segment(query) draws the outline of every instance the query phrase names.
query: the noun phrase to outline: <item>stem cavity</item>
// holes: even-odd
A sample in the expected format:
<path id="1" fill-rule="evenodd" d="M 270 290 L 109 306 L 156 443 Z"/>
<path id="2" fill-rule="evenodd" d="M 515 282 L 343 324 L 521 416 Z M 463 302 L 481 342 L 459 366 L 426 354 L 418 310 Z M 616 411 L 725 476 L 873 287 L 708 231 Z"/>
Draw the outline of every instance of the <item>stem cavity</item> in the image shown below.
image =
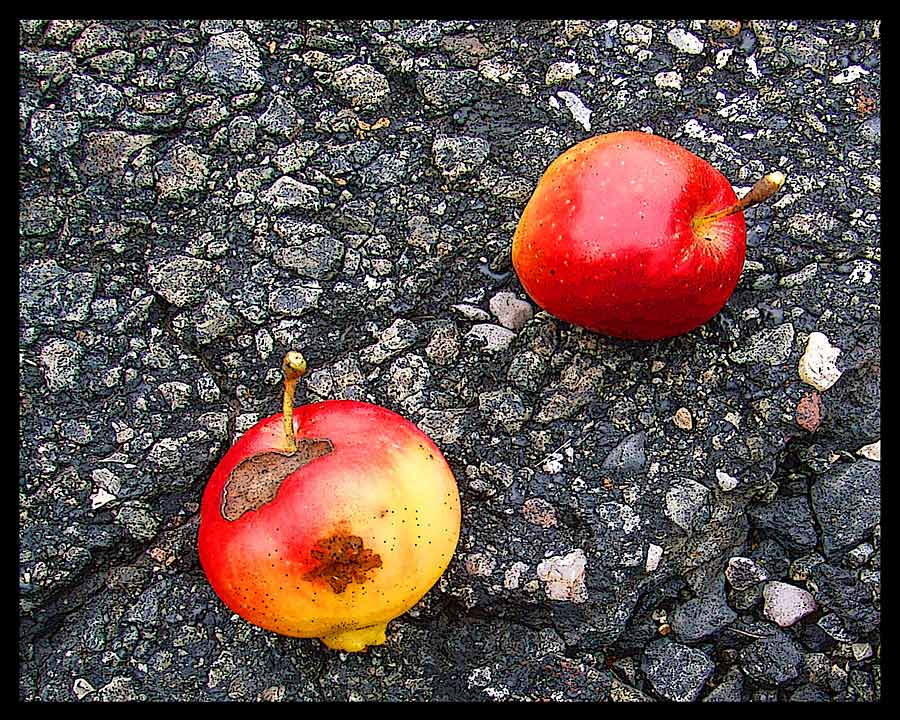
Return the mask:
<path id="1" fill-rule="evenodd" d="M 283 408 L 283 421 L 286 449 L 289 454 L 297 451 L 297 444 L 294 430 L 293 419 L 294 397 L 297 380 L 307 373 L 307 364 L 305 359 L 299 352 L 290 351 L 284 356 L 282 368 L 284 377 Z"/>
<path id="2" fill-rule="evenodd" d="M 780 190 L 787 178 L 781 171 L 773 171 L 757 181 L 746 195 L 733 205 L 709 215 L 703 216 L 695 220 L 695 227 L 705 227 L 711 223 L 761 203 L 770 198 Z"/>

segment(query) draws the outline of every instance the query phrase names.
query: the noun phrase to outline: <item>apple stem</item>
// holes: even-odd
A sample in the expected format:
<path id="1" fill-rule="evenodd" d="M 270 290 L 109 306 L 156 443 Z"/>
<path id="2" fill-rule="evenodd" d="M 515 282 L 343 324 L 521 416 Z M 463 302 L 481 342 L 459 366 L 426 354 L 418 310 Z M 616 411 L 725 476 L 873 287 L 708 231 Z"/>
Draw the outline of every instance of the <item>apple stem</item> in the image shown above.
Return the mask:
<path id="1" fill-rule="evenodd" d="M 731 206 L 711 214 L 698 218 L 694 224 L 698 226 L 707 226 L 711 223 L 761 203 L 768 199 L 781 189 L 787 177 L 781 171 L 773 171 L 757 181 L 746 195 Z"/>
<path id="2" fill-rule="evenodd" d="M 282 368 L 284 377 L 283 408 L 283 424 L 287 451 L 291 453 L 296 452 L 297 448 L 293 419 L 294 396 L 297 380 L 307 372 L 307 364 L 304 358 L 299 352 L 290 351 L 284 356 Z"/>

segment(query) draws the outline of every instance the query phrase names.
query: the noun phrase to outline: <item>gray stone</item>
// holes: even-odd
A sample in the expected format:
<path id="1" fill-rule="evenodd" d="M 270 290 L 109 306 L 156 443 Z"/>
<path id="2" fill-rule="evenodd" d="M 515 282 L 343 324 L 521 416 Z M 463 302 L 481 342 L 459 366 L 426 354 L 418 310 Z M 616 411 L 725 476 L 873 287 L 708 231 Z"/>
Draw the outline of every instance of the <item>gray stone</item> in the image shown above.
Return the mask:
<path id="1" fill-rule="evenodd" d="M 418 329 L 414 323 L 403 318 L 398 318 L 393 323 L 380 333 L 378 339 L 375 343 L 364 348 L 360 353 L 360 357 L 363 361 L 377 365 L 413 345 L 418 338 Z"/>
<path id="2" fill-rule="evenodd" d="M 262 65 L 259 49 L 245 32 L 240 30 L 231 32 L 222 33 L 211 36 L 198 67 L 199 72 L 213 84 L 229 92 L 236 93 L 254 92 L 262 88 L 265 80 L 261 73 Z"/>
<path id="3" fill-rule="evenodd" d="M 197 343 L 204 345 L 229 334 L 239 326 L 240 321 L 228 301 L 217 293 L 211 290 L 207 290 L 202 304 L 190 313 L 191 330 Z"/>
<path id="4" fill-rule="evenodd" d="M 689 478 L 677 478 L 670 486 L 665 496 L 665 514 L 674 523 L 690 534 L 704 525 L 710 519 L 709 496 L 709 490 L 703 485 Z"/>
<path id="5" fill-rule="evenodd" d="M 823 548 L 826 558 L 835 559 L 868 538 L 880 520 L 881 498 L 880 463 L 863 459 L 848 465 L 839 465 L 829 470 L 817 479 L 811 490 L 812 504 L 822 535 Z"/>
<path id="6" fill-rule="evenodd" d="M 516 297 L 512 292 L 502 291 L 493 295 L 489 302 L 489 307 L 502 326 L 514 331 L 521 330 L 533 316 L 533 311 L 529 302 Z"/>
<path id="7" fill-rule="evenodd" d="M 477 170 L 488 157 L 490 147 L 487 141 L 476 137 L 458 136 L 456 137 L 440 137 L 435 140 L 432 146 L 432 153 L 435 163 L 446 178 L 452 182 Z"/>
<path id="8" fill-rule="evenodd" d="M 770 504 L 750 507 L 749 514 L 753 525 L 761 530 L 766 535 L 776 540 L 790 553 L 803 554 L 815 548 L 818 540 L 808 499 L 804 496 L 789 497 L 777 496 Z"/>
<path id="9" fill-rule="evenodd" d="M 24 236 L 39 236 L 48 235 L 57 231 L 61 224 L 64 216 L 59 201 L 56 197 L 45 195 L 39 195 L 33 197 L 20 199 L 19 208 L 19 231 Z"/>
<path id="10" fill-rule="evenodd" d="M 738 616 L 728 605 L 723 592 L 715 592 L 701 597 L 694 598 L 677 607 L 671 619 L 671 625 L 677 639 L 685 642 L 692 643 L 708 637 L 731 624 Z"/>
<path id="11" fill-rule="evenodd" d="M 320 192 L 315 186 L 300 182 L 289 176 L 282 176 L 269 189 L 261 194 L 261 199 L 268 205 L 277 212 L 292 210 L 298 210 L 315 211 L 319 209 L 320 203 Z"/>
<path id="12" fill-rule="evenodd" d="M 184 255 L 174 255 L 163 259 L 151 261 L 148 265 L 148 277 L 151 287 L 168 302 L 180 308 L 195 304 L 204 299 L 206 291 L 214 277 L 215 265 L 208 261 Z"/>
<path id="13" fill-rule="evenodd" d="M 781 685 L 799 676 L 803 661 L 803 654 L 798 648 L 791 636 L 780 630 L 774 630 L 769 637 L 755 640 L 740 652 L 741 667 L 747 676 L 763 686 L 770 687 Z"/>
<path id="14" fill-rule="evenodd" d="M 731 586 L 736 590 L 745 590 L 757 585 L 766 580 L 768 576 L 765 569 L 756 564 L 753 559 L 744 557 L 736 556 L 729 559 L 724 573 Z"/>
<path id="15" fill-rule="evenodd" d="M 719 684 L 703 698 L 703 702 L 723 702 L 738 703 L 743 700 L 743 675 L 737 667 L 731 667 Z"/>
<path id="16" fill-rule="evenodd" d="M 761 330 L 755 333 L 730 354 L 731 359 L 738 364 L 757 363 L 772 365 L 778 365 L 787 361 L 793 348 L 795 332 L 793 325 L 789 323 L 784 323 L 774 328 Z"/>
<path id="17" fill-rule="evenodd" d="M 647 677 L 655 692 L 666 700 L 682 702 L 692 702 L 698 698 L 705 684 L 713 674 L 716 665 L 707 655 L 700 650 L 667 640 L 663 639 L 650 643 L 644 651 L 641 662 L 641 668 Z"/>
<path id="18" fill-rule="evenodd" d="M 41 77 L 64 77 L 72 72 L 77 67 L 77 59 L 70 53 L 65 51 L 49 50 L 32 51 L 28 50 L 20 50 L 19 55 L 20 66 L 23 72 Z"/>
<path id="19" fill-rule="evenodd" d="M 825 613 L 830 612 L 835 614 L 840 621 L 840 625 L 850 634 L 846 641 L 854 641 L 876 630 L 880 625 L 881 613 L 874 605 L 870 588 L 858 578 L 856 573 L 824 562 L 811 567 L 808 583 L 816 602 Z"/>
<path id="20" fill-rule="evenodd" d="M 508 329 L 497 325 L 486 323 L 474 324 L 465 337 L 470 338 L 481 348 L 486 352 L 491 353 L 496 353 L 505 351 L 512 343 L 515 338 L 515 333 Z"/>
<path id="21" fill-rule="evenodd" d="M 29 324 L 38 324 L 50 327 L 57 327 L 67 323 L 82 323 L 89 317 L 91 304 L 95 295 L 97 283 L 97 276 L 90 272 L 71 273 L 62 268 L 53 260 L 38 260 L 23 267 L 19 280 L 19 299 L 22 318 Z"/>
<path id="22" fill-rule="evenodd" d="M 229 136 L 229 147 L 236 152 L 246 152 L 250 150 L 255 146 L 257 137 L 257 123 L 256 119 L 248 115 L 240 115 L 232 119 L 228 126 Z"/>
<path id="23" fill-rule="evenodd" d="M 259 126 L 268 134 L 291 141 L 302 127 L 303 120 L 289 99 L 281 95 L 275 95 L 262 115 L 259 119 Z"/>
<path id="24" fill-rule="evenodd" d="M 209 157 L 195 151 L 192 147 L 176 143 L 154 167 L 156 178 L 156 187 L 159 193 L 159 197 L 162 202 L 180 203 L 186 201 L 193 195 L 202 191 L 206 188 L 206 181 L 210 172 L 208 165 Z"/>
<path id="25" fill-rule="evenodd" d="M 111 118 L 125 106 L 125 98 L 122 92 L 113 85 L 99 81 L 87 75 L 73 75 L 67 83 L 64 96 L 64 104 L 66 109 L 76 113 L 83 119 L 102 119 L 107 120 Z"/>
<path id="26" fill-rule="evenodd" d="M 80 59 L 86 59 L 104 50 L 121 49 L 125 47 L 125 37 L 122 32 L 102 23 L 92 23 L 86 27 L 79 37 L 71 44 L 71 51 Z"/>
<path id="27" fill-rule="evenodd" d="M 275 289 L 268 296 L 268 306 L 271 312 L 283 316 L 299 317 L 315 307 L 322 293 L 322 289 L 318 282 L 310 280 Z"/>
<path id="28" fill-rule="evenodd" d="M 129 161 L 142 149 L 149 146 L 156 140 L 158 136 L 147 134 L 134 134 L 118 130 L 106 130 L 104 131 L 85 133 L 83 144 L 84 152 L 80 167 L 85 174 L 92 177 L 111 174 L 124 170 Z"/>
<path id="29" fill-rule="evenodd" d="M 386 77 L 371 65 L 365 64 L 354 64 L 339 70 L 335 72 L 332 81 L 336 90 L 354 109 L 371 110 L 378 107 L 390 94 L 390 87 Z"/>
<path id="30" fill-rule="evenodd" d="M 480 78 L 478 72 L 471 70 L 421 70 L 416 77 L 416 83 L 426 102 L 435 110 L 439 112 L 445 112 L 471 102 L 477 97 L 480 87 Z"/>
<path id="31" fill-rule="evenodd" d="M 495 429 L 500 426 L 508 433 L 512 435 L 519 432 L 531 414 L 530 408 L 526 406 L 519 394 L 508 388 L 480 393 L 478 397 L 479 408 L 483 416 L 487 419 L 489 426 Z"/>
<path id="32" fill-rule="evenodd" d="M 42 346 L 40 353 L 40 364 L 47 386 L 52 393 L 61 390 L 69 390 L 75 388 L 80 378 L 82 357 L 84 352 L 81 346 L 69 340 L 54 338 Z"/>
<path id="33" fill-rule="evenodd" d="M 624 439 L 607 455 L 602 464 L 601 470 L 615 477 L 630 477 L 643 471 L 647 460 L 644 448 L 646 437 L 646 432 L 640 432 L 629 435 Z"/>
<path id="34" fill-rule="evenodd" d="M 79 116 L 75 113 L 41 109 L 34 112 L 31 117 L 28 138 L 29 144 L 43 157 L 48 159 L 76 144 L 80 141 L 82 124 Z"/>
<path id="35" fill-rule="evenodd" d="M 279 266 L 292 271 L 301 276 L 316 279 L 326 279 L 332 277 L 339 269 L 345 253 L 345 248 L 342 242 L 329 236 L 315 236 L 304 241 L 303 245 L 278 248 L 274 254 L 274 260 Z"/>

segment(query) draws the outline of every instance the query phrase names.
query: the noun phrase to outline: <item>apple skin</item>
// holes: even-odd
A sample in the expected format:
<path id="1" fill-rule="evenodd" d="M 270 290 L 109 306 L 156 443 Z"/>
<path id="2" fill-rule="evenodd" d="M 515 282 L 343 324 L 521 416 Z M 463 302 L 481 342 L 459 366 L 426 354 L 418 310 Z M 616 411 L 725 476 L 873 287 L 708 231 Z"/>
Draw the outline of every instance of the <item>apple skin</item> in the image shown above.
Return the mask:
<path id="1" fill-rule="evenodd" d="M 214 590 L 228 607 L 253 624 L 287 636 L 320 638 L 331 648 L 356 652 L 385 641 L 386 623 L 410 609 L 438 581 L 454 554 L 460 531 L 460 500 L 454 476 L 436 445 L 410 421 L 382 407 L 352 400 L 332 400 L 294 408 L 293 416 L 297 438 L 329 439 L 333 449 L 286 476 L 273 499 L 231 521 L 224 517 L 223 492 L 235 467 L 245 458 L 274 451 L 283 453 L 285 443 L 281 413 L 265 419 L 243 434 L 222 459 L 207 484 L 202 500 L 198 544 L 200 562 Z M 334 537 L 355 538 L 381 565 L 362 569 L 361 576 L 344 587 L 332 585 L 322 551 Z"/>
<path id="2" fill-rule="evenodd" d="M 731 296 L 742 271 L 746 248 L 746 225 L 742 211 L 712 222 L 698 235 L 693 226 L 694 219 L 734 205 L 737 199 L 729 181 L 712 165 L 670 140 L 640 132 L 624 131 L 595 136 L 574 146 L 555 159 L 542 176 L 520 219 L 512 243 L 512 263 L 525 290 L 537 304 L 560 319 L 609 336 L 635 340 L 654 340 L 685 334 L 710 320 Z"/>

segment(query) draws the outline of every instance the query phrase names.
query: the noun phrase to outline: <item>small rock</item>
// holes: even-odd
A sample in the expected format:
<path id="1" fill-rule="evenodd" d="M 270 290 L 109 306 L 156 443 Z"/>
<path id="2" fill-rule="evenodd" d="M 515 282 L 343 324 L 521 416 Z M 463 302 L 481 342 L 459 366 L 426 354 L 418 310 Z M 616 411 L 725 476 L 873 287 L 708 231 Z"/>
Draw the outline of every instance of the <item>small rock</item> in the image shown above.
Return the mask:
<path id="1" fill-rule="evenodd" d="M 542 561 L 537 567 L 538 578 L 545 583 L 545 593 L 550 600 L 567 601 L 575 603 L 584 603 L 588 597 L 587 590 L 584 580 L 586 564 L 586 558 L 582 549 L 577 549 L 564 556 L 554 556 Z"/>
<path id="2" fill-rule="evenodd" d="M 795 497 L 777 496 L 771 503 L 749 507 L 748 512 L 754 526 L 761 530 L 766 537 L 771 537 L 791 553 L 802 555 L 814 549 L 819 542 L 808 498 L 804 495 Z"/>
<path id="3" fill-rule="evenodd" d="M 812 332 L 809 336 L 805 352 L 799 362 L 799 375 L 801 380 L 822 392 L 830 388 L 840 377 L 842 373 L 837 367 L 835 361 L 842 350 L 831 345 L 827 337 L 821 332 Z"/>
<path id="4" fill-rule="evenodd" d="M 288 140 L 292 140 L 300 130 L 303 120 L 289 99 L 281 95 L 275 95 L 270 102 L 264 113 L 259 118 L 259 126 L 269 135 Z M 255 138 L 255 126 L 253 133 Z"/>
<path id="5" fill-rule="evenodd" d="M 849 465 L 838 465 L 824 473 L 816 480 L 811 489 L 812 507 L 820 528 L 825 555 L 830 559 L 838 557 L 867 538 L 873 529 L 880 522 L 881 498 L 880 464 L 863 458 Z"/>
<path id="6" fill-rule="evenodd" d="M 636 474 L 644 470 L 647 460 L 644 448 L 646 439 L 646 432 L 639 432 L 628 436 L 617 445 L 607 456 L 602 463 L 601 470 L 606 473 L 619 477 L 628 477 Z"/>
<path id="7" fill-rule="evenodd" d="M 320 204 L 320 191 L 314 186 L 300 182 L 289 176 L 282 176 L 269 189 L 261 194 L 261 199 L 277 212 L 295 210 L 318 211 Z"/>
<path id="8" fill-rule="evenodd" d="M 684 407 L 680 407 L 676 412 L 673 418 L 673 423 L 679 428 L 686 431 L 689 431 L 693 429 L 693 420 L 690 411 Z"/>
<path id="9" fill-rule="evenodd" d="M 480 78 L 478 72 L 471 70 L 442 70 L 432 69 L 420 71 L 416 77 L 416 83 L 426 102 L 437 111 L 445 112 L 473 101 L 478 95 L 480 84 Z"/>
<path id="10" fill-rule="evenodd" d="M 577 62 L 554 62 L 548 69 L 545 76 L 545 84 L 549 86 L 561 84 L 575 79 L 580 74 L 581 69 Z"/>
<path id="11" fill-rule="evenodd" d="M 46 384 L 51 392 L 70 389 L 76 387 L 80 374 L 80 365 L 84 351 L 79 345 L 69 340 L 54 338 L 42 346 L 40 353 L 40 364 Z"/>
<path id="12" fill-rule="evenodd" d="M 503 388 L 499 390 L 480 393 L 478 399 L 480 410 L 483 416 L 487 417 L 490 425 L 494 428 L 500 426 L 511 435 L 518 433 L 531 414 L 530 408 L 525 405 L 520 395 L 510 388 Z"/>
<path id="13" fill-rule="evenodd" d="M 718 484 L 721 490 L 725 492 L 728 492 L 735 489 L 739 485 L 739 480 L 720 469 L 716 469 L 715 473 Z"/>
<path id="14" fill-rule="evenodd" d="M 661 546 L 649 543 L 646 556 L 645 569 L 647 573 L 651 573 L 655 571 L 659 565 L 663 554 L 663 549 Z"/>
<path id="15" fill-rule="evenodd" d="M 74 145 L 81 139 L 81 121 L 78 115 L 74 113 L 68 113 L 56 110 L 47 110 L 41 109 L 34 112 L 31 117 L 28 138 L 29 144 L 43 157 L 48 159 Z"/>
<path id="16" fill-rule="evenodd" d="M 592 112 L 577 95 L 568 91 L 560 91 L 556 94 L 562 99 L 573 118 L 585 131 L 591 131 L 591 120 Z"/>
<path id="17" fill-rule="evenodd" d="M 235 31 L 213 35 L 197 67 L 198 72 L 212 83 L 236 94 L 259 91 L 266 81 L 261 73 L 262 65 L 259 49 L 244 31 Z"/>
<path id="18" fill-rule="evenodd" d="M 276 289 L 268 295 L 268 308 L 277 315 L 282 315 L 294 317 L 299 317 L 316 306 L 323 290 L 317 281 L 307 281 Z"/>
<path id="19" fill-rule="evenodd" d="M 672 483 L 665 497 L 665 514 L 669 519 L 688 533 L 700 528 L 709 520 L 710 512 L 708 502 L 709 490 L 703 485 L 689 478 L 679 478 Z"/>
<path id="20" fill-rule="evenodd" d="M 644 651 L 641 662 L 641 668 L 647 677 L 655 692 L 667 700 L 682 702 L 691 702 L 697 699 L 716 668 L 714 662 L 701 650 L 667 640 L 662 639 L 651 642 Z"/>
<path id="21" fill-rule="evenodd" d="M 789 627 L 804 617 L 816 610 L 816 603 L 811 594 L 805 590 L 794 585 L 778 581 L 768 581 L 763 588 L 763 596 L 764 604 L 763 611 L 765 616 L 782 627 Z"/>
<path id="22" fill-rule="evenodd" d="M 730 558 L 725 570 L 725 576 L 733 588 L 737 590 L 745 590 L 766 580 L 768 576 L 765 570 L 754 562 L 751 558 L 736 556 Z"/>
<path id="23" fill-rule="evenodd" d="M 208 156 L 200 154 L 188 146 L 177 144 L 154 167 L 156 175 L 156 184 L 160 200 L 164 202 L 184 202 L 192 195 L 205 189 L 210 170 L 208 166 Z"/>
<path id="24" fill-rule="evenodd" d="M 673 28 L 667 34 L 667 38 L 670 44 L 682 52 L 693 55 L 702 53 L 704 46 L 703 42 L 691 33 L 681 28 Z"/>
<path id="25" fill-rule="evenodd" d="M 472 338 L 481 346 L 483 350 L 489 353 L 493 353 L 502 352 L 509 348 L 516 336 L 514 332 L 506 328 L 491 324 L 482 323 L 474 325 L 466 335 L 467 338 Z"/>
<path id="26" fill-rule="evenodd" d="M 804 656 L 790 636 L 781 630 L 777 630 L 769 637 L 755 640 L 741 651 L 739 656 L 742 668 L 749 678 L 766 687 L 782 685 L 799 676 L 803 663 Z"/>
<path id="27" fill-rule="evenodd" d="M 376 108 L 390 95 L 390 88 L 387 78 L 370 64 L 354 64 L 335 72 L 332 81 L 336 90 L 354 109 L 369 110 Z"/>
<path id="28" fill-rule="evenodd" d="M 680 90 L 682 87 L 682 74 L 676 71 L 664 71 L 655 75 L 654 80 L 655 84 L 661 89 L 669 89 Z"/>
<path id="29" fill-rule="evenodd" d="M 555 509 L 550 503 L 541 498 L 528 498 L 521 509 L 526 520 L 530 523 L 546 529 L 557 525 L 557 519 Z"/>
<path id="30" fill-rule="evenodd" d="M 809 432 L 815 432 L 821 424 L 823 417 L 823 409 L 820 395 L 817 392 L 813 391 L 804 395 L 797 404 L 795 412 L 795 418 L 798 425 Z"/>
<path id="31" fill-rule="evenodd" d="M 73 684 L 72 691 L 78 700 L 80 700 L 97 690 L 84 678 L 76 678 Z"/>
<path id="32" fill-rule="evenodd" d="M 737 614 L 728 606 L 724 593 L 717 592 L 694 598 L 677 607 L 671 619 L 671 625 L 678 639 L 687 642 L 694 642 L 710 636 L 729 625 L 737 618 Z"/>
<path id="33" fill-rule="evenodd" d="M 880 462 L 880 439 L 874 443 L 863 446 L 857 452 L 857 454 L 867 459 Z"/>
<path id="34" fill-rule="evenodd" d="M 316 236 L 305 240 L 303 245 L 279 248 L 274 252 L 274 260 L 279 266 L 292 271 L 304 277 L 315 279 L 327 279 L 332 277 L 340 267 L 345 255 L 345 247 L 342 242 L 329 236 Z"/>
<path id="35" fill-rule="evenodd" d="M 761 330 L 751 336 L 745 344 L 730 353 L 731 359 L 738 364 L 753 363 L 760 363 L 773 366 L 781 364 L 787 360 L 793 347 L 795 332 L 793 325 L 789 323 L 785 323 L 774 328 Z"/>
<path id="36" fill-rule="evenodd" d="M 743 675 L 738 667 L 733 667 L 728 670 L 725 676 L 718 685 L 703 698 L 703 702 L 725 702 L 738 703 L 742 701 L 743 697 Z"/>
<path id="37" fill-rule="evenodd" d="M 488 157 L 490 148 L 488 142 L 480 138 L 465 136 L 443 137 L 436 138 L 432 146 L 432 153 L 435 163 L 445 177 L 450 181 L 454 181 L 461 177 L 471 174 L 480 167 Z"/>
<path id="38" fill-rule="evenodd" d="M 415 324 L 408 320 L 401 318 L 396 320 L 381 333 L 377 342 L 363 349 L 360 353 L 360 357 L 363 361 L 377 365 L 414 344 L 418 338 L 418 331 Z"/>
<path id="39" fill-rule="evenodd" d="M 213 280 L 215 265 L 208 261 L 184 255 L 174 255 L 161 260 L 151 260 L 148 264 L 148 277 L 151 287 L 168 302 L 180 308 L 195 304 L 204 299 L 206 290 Z"/>
<path id="40" fill-rule="evenodd" d="M 527 301 L 517 298 L 512 292 L 502 291 L 495 294 L 489 301 L 489 307 L 502 326 L 514 331 L 520 330 L 533 317 L 533 309 Z"/>
<path id="41" fill-rule="evenodd" d="M 733 37 L 737 36 L 741 29 L 742 25 L 740 21 L 736 20 L 708 20 L 707 25 L 713 30 L 729 37 Z"/>

